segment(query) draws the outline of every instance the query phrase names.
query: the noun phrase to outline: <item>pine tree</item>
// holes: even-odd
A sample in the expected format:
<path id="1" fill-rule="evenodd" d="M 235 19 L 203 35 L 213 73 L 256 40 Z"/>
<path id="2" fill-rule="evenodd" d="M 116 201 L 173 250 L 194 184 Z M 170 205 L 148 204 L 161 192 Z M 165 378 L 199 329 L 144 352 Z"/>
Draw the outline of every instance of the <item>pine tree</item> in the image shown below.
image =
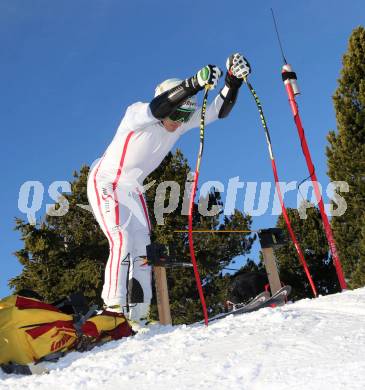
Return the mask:
<path id="1" fill-rule="evenodd" d="M 332 224 L 336 241 L 346 277 L 350 282 L 350 286 L 360 286 L 365 284 L 365 232 L 363 228 L 365 219 L 365 31 L 364 27 L 358 27 L 351 34 L 347 51 L 343 58 L 343 66 L 337 89 L 333 98 L 336 115 L 338 132 L 330 131 L 328 137 L 329 145 L 327 149 L 328 165 L 328 173 L 332 181 L 346 181 L 349 186 L 349 193 L 342 194 L 347 203 L 347 209 L 343 216 L 333 217 Z"/>
<path id="2" fill-rule="evenodd" d="M 24 266 L 20 275 L 10 280 L 9 286 L 17 291 L 24 289 L 32 289 L 49 302 L 54 301 L 73 292 L 80 291 L 93 303 L 101 304 L 102 277 L 108 253 L 108 242 L 91 213 L 79 206 L 88 204 L 86 192 L 86 185 L 89 168 L 85 166 L 78 173 L 74 172 L 74 180 L 71 187 L 73 193 L 64 195 L 69 203 L 69 212 L 61 217 L 47 215 L 41 223 L 34 226 L 17 219 L 15 228 L 21 232 L 24 247 L 15 253 L 19 261 Z"/>
<path id="3" fill-rule="evenodd" d="M 79 205 L 87 205 L 86 185 L 89 168 L 84 166 L 79 173 L 75 173 L 72 185 L 72 193 L 64 195 L 69 203 L 69 212 L 62 217 L 46 216 L 43 222 L 34 226 L 20 220 L 16 220 L 16 229 L 21 232 L 25 247 L 16 252 L 16 256 L 23 266 L 22 274 L 10 280 L 9 285 L 17 291 L 25 288 L 34 290 L 48 301 L 52 301 L 76 291 L 82 291 L 89 299 L 91 303 L 102 304 L 101 293 L 105 265 L 108 255 L 108 243 L 91 212 Z M 178 260 L 190 261 L 187 233 L 175 233 L 175 230 L 187 230 L 188 217 L 182 214 L 183 200 L 185 185 L 190 169 L 181 152 L 177 150 L 174 154 L 170 153 L 161 164 L 146 180 L 146 184 L 156 181 L 149 189 L 146 195 L 152 226 L 152 241 L 170 246 Z M 211 313 L 219 311 L 224 300 L 229 279 L 222 276 L 222 271 L 235 257 L 249 252 L 254 239 L 250 234 L 210 234 L 196 234 L 194 238 L 197 261 L 203 282 L 207 304 Z M 171 309 L 174 323 L 189 323 L 202 318 L 199 298 L 192 269 L 167 270 Z M 198 213 L 198 204 L 194 206 L 194 227 L 213 230 L 226 229 L 249 230 L 251 225 L 251 218 L 237 211 L 230 217 L 222 217 L 221 214 L 209 217 L 204 217 Z M 176 210 L 164 216 L 164 224 L 158 224 L 154 210 L 158 200 L 156 193 L 159 184 L 165 181 L 174 181 L 180 185 L 180 201 Z M 214 205 L 221 205 L 220 194 L 212 190 L 208 195 L 208 209 Z M 155 303 L 151 314 L 152 318 L 158 319 Z"/>
<path id="4" fill-rule="evenodd" d="M 299 212 L 295 209 L 286 209 L 294 231 L 303 251 L 308 267 L 318 293 L 324 295 L 340 291 L 335 270 L 332 260 L 329 254 L 328 246 L 319 210 L 313 207 L 306 210 L 307 219 L 301 219 Z M 289 239 L 287 244 L 275 250 L 279 268 L 280 276 L 283 283 L 292 286 L 293 290 L 291 297 L 294 300 L 306 297 L 313 297 L 313 295 L 308 279 L 300 262 L 296 251 L 292 242 Z M 278 219 L 277 226 L 285 230 L 287 229 L 282 215 Z"/>

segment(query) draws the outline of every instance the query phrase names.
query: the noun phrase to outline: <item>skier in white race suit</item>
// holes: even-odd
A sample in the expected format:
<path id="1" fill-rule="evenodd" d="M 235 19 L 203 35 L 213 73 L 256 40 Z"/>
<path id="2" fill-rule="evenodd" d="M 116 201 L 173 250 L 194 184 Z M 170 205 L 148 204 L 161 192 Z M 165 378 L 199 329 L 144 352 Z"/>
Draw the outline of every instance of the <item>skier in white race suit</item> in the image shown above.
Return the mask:
<path id="1" fill-rule="evenodd" d="M 137 102 L 128 107 L 125 114 L 113 139 L 102 157 L 90 172 L 87 185 L 88 199 L 96 219 L 109 242 L 110 250 L 108 261 L 106 265 L 102 298 L 108 310 L 123 312 L 133 320 L 139 320 L 147 316 L 152 295 L 151 280 L 151 268 L 146 261 L 146 247 L 150 242 L 150 224 L 147 207 L 143 194 L 143 180 L 159 166 L 164 158 L 183 134 L 194 127 L 199 127 L 201 111 L 197 106 L 196 94 L 208 84 L 214 89 L 222 73 L 217 66 L 207 65 L 192 77 L 185 80 L 172 79 L 166 80 L 157 86 L 154 99 L 149 103 Z M 229 114 L 237 98 L 238 91 L 244 79 L 250 72 L 250 65 L 241 54 L 235 53 L 227 59 L 225 85 L 206 110 L 206 124 Z"/>

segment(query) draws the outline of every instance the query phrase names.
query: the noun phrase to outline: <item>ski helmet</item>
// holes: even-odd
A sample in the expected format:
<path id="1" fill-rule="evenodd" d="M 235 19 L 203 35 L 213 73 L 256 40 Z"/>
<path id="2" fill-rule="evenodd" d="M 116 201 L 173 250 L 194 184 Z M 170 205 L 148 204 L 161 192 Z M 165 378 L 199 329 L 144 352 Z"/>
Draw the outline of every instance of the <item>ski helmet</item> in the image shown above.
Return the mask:
<path id="1" fill-rule="evenodd" d="M 180 104 L 176 110 L 169 115 L 169 119 L 173 121 L 180 122 L 187 122 L 191 117 L 197 108 L 197 99 L 195 95 L 190 97 Z M 181 84 L 184 81 L 176 78 L 171 78 L 173 79 L 168 79 L 164 81 L 157 86 L 155 90 L 155 97 Z"/>

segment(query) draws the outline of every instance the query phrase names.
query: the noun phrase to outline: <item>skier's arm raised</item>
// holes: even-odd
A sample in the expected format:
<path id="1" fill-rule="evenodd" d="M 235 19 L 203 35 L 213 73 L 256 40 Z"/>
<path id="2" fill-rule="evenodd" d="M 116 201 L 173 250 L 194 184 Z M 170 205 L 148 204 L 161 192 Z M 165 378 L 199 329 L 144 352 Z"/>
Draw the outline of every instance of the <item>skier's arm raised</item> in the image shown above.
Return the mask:
<path id="1" fill-rule="evenodd" d="M 250 66 L 247 60 L 239 53 L 234 53 L 227 59 L 226 64 L 227 71 L 225 79 L 225 85 L 221 91 L 220 90 L 220 95 L 224 101 L 219 113 L 218 118 L 225 118 L 229 114 L 233 107 L 236 101 L 238 94 L 239 89 L 241 86 L 245 78 L 250 74 L 251 70 Z"/>
<path id="2" fill-rule="evenodd" d="M 133 130 L 140 129 L 169 117 L 174 121 L 173 115 L 180 106 L 188 99 L 195 95 L 204 88 L 208 83 L 213 89 L 217 84 L 222 72 L 218 67 L 213 65 L 207 65 L 200 70 L 192 77 L 185 80 L 176 86 L 168 90 L 157 95 L 149 104 L 139 102 L 129 106 L 123 119 L 122 124 L 124 128 L 133 129 Z M 227 72 L 225 80 L 225 86 L 220 93 L 210 105 L 208 105 L 206 113 L 206 123 L 210 123 L 218 118 L 223 118 L 227 116 L 231 110 L 237 98 L 238 90 L 242 84 L 243 79 L 250 73 L 250 67 L 246 59 L 237 52 L 227 59 Z M 183 124 L 182 133 L 199 125 L 200 121 L 201 109 L 195 111 L 190 120 Z"/>
<path id="3" fill-rule="evenodd" d="M 228 57 L 226 63 L 227 72 L 225 78 L 225 85 L 212 103 L 208 105 L 206 112 L 205 121 L 207 124 L 219 118 L 224 118 L 228 116 L 234 105 L 237 99 L 239 89 L 242 84 L 244 79 L 250 74 L 251 70 L 249 63 L 240 53 L 235 53 Z M 183 130 L 184 132 L 192 128 L 199 126 L 201 113 L 201 108 L 196 111 L 189 122 L 185 125 Z"/>
<path id="4" fill-rule="evenodd" d="M 198 73 L 192 77 L 187 79 L 180 84 L 160 94 L 153 99 L 150 104 L 150 109 L 154 117 L 160 120 L 168 117 L 187 99 L 195 95 L 204 88 L 208 84 L 214 88 L 217 84 L 222 72 L 217 66 L 211 65 L 207 65 L 197 72 Z"/>
<path id="5" fill-rule="evenodd" d="M 185 101 L 189 98 L 195 95 L 208 84 L 209 84 L 215 87 L 221 75 L 221 70 L 217 67 L 213 65 L 207 65 L 197 72 L 194 76 L 183 81 L 178 85 L 166 91 L 159 94 L 149 103 L 138 102 L 129 106 L 122 121 L 122 127 L 133 130 L 142 129 L 152 124 L 160 121 L 168 117 Z"/>

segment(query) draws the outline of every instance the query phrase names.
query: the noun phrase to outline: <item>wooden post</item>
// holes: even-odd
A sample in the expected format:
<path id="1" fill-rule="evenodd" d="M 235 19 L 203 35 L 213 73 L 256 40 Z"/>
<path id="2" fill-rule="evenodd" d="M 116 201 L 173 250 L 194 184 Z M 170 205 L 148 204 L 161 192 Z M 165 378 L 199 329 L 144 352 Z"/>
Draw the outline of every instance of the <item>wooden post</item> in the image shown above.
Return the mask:
<path id="1" fill-rule="evenodd" d="M 159 316 L 159 321 L 161 325 L 171 325 L 172 323 L 169 301 L 167 281 L 166 274 L 166 268 L 158 266 L 153 266 L 154 272 L 156 291 L 157 304 Z"/>
<path id="2" fill-rule="evenodd" d="M 270 286 L 271 292 L 273 294 L 274 294 L 281 289 L 281 282 L 279 277 L 278 270 L 274 253 L 273 248 L 262 248 L 263 258 L 264 256 L 264 262 Z"/>
<path id="3" fill-rule="evenodd" d="M 264 259 L 265 268 L 267 273 L 271 291 L 272 294 L 274 294 L 281 289 L 281 283 L 279 275 L 275 256 L 273 248 L 281 246 L 285 243 L 285 238 L 282 229 L 278 228 L 270 228 L 268 229 L 261 229 L 258 233 Z"/>

